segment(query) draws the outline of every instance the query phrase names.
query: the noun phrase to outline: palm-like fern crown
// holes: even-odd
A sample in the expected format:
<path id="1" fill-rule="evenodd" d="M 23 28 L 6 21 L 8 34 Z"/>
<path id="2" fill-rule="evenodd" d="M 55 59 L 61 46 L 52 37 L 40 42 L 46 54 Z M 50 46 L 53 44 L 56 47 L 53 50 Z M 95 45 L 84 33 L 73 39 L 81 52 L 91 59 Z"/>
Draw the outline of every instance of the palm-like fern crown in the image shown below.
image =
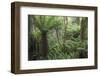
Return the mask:
<path id="1" fill-rule="evenodd" d="M 47 32 L 52 29 L 60 25 L 62 23 L 57 19 L 56 21 L 56 17 L 52 16 L 33 16 L 33 22 L 34 26 L 38 28 L 41 32 Z"/>

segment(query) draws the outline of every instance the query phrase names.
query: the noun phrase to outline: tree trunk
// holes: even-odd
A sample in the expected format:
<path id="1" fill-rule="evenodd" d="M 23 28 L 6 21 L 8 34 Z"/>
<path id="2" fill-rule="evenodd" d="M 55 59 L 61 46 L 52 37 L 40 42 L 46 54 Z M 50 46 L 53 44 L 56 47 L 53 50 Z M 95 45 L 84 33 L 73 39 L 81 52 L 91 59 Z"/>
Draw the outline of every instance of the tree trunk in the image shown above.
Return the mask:
<path id="1" fill-rule="evenodd" d="M 48 44 L 47 37 L 47 33 L 46 32 L 42 32 L 42 33 L 41 37 L 42 35 L 41 40 L 41 46 L 40 53 L 43 58 L 43 59 L 47 59 L 48 49 Z"/>
<path id="2" fill-rule="evenodd" d="M 65 15 L 63 18 L 64 18 L 64 28 L 63 41 L 63 45 L 62 43 L 63 47 L 64 48 L 62 48 L 64 53 L 65 51 L 66 53 L 65 43 L 67 39 L 67 31 L 68 19 Z"/>
<path id="3" fill-rule="evenodd" d="M 80 36 L 82 43 L 86 38 L 87 36 L 86 35 L 87 31 L 86 33 L 87 29 L 87 21 L 88 23 L 87 18 L 82 18 L 81 23 L 81 24 Z"/>
<path id="4" fill-rule="evenodd" d="M 84 22 L 83 24 L 84 21 L 82 17 L 81 24 L 81 34 L 80 32 L 81 36 L 80 35 L 81 39 L 82 43 L 84 39 L 84 32 L 83 27 L 84 29 Z"/>
<path id="5" fill-rule="evenodd" d="M 66 38 L 67 31 L 68 19 L 65 15 L 64 18 L 64 36 L 63 43 L 65 43 L 67 36 Z"/>
<path id="6" fill-rule="evenodd" d="M 28 17 L 28 60 L 32 60 L 34 58 L 32 57 L 33 55 L 34 50 L 33 52 L 34 48 L 34 44 L 33 46 L 34 40 L 33 40 L 31 35 L 32 33 L 32 27 L 33 29 L 32 20 L 32 16 L 30 14 Z"/>

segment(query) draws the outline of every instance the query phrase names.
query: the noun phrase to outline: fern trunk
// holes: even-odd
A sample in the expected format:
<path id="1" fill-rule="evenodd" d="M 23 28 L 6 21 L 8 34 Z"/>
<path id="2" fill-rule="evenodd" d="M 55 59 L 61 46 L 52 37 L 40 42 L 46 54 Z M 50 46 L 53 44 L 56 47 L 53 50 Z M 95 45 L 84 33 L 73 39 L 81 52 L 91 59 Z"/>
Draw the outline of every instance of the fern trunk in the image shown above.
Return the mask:
<path id="1" fill-rule="evenodd" d="M 46 32 L 42 32 L 41 39 L 41 57 L 42 55 L 43 59 L 47 59 L 48 50 L 48 46 L 47 33 Z"/>

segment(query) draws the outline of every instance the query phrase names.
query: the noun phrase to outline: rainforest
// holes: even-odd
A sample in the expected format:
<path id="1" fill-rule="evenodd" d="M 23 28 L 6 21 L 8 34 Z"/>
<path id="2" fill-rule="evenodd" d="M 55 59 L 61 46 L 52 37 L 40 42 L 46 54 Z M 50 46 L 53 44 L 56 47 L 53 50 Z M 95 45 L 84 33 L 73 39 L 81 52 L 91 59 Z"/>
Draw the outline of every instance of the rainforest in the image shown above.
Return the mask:
<path id="1" fill-rule="evenodd" d="M 88 18 L 86 17 L 82 17 L 66 16 L 53 16 L 47 15 L 49 16 L 43 15 L 28 15 L 28 60 L 47 60 L 64 59 L 74 59 L 87 58 L 88 56 Z"/>

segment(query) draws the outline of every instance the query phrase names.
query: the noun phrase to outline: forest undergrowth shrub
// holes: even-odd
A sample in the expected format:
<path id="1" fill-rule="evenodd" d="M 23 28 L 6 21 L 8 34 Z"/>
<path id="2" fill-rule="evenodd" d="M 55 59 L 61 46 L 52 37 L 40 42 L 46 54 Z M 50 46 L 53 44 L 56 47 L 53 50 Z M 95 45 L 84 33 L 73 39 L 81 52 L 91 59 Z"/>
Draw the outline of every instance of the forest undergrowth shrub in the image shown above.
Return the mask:
<path id="1" fill-rule="evenodd" d="M 65 50 L 62 50 L 62 48 L 59 44 L 55 43 L 53 43 L 53 45 L 51 49 L 49 49 L 48 58 L 51 59 L 67 59 L 78 58 L 80 53 L 80 49 L 79 51 L 78 48 L 82 48 L 87 49 L 87 41 L 82 42 L 80 41 L 79 41 L 75 40 L 77 41 L 68 40 L 64 43 L 65 47 L 64 45 Z M 63 52 L 62 53 L 62 51 L 63 51 Z"/>

